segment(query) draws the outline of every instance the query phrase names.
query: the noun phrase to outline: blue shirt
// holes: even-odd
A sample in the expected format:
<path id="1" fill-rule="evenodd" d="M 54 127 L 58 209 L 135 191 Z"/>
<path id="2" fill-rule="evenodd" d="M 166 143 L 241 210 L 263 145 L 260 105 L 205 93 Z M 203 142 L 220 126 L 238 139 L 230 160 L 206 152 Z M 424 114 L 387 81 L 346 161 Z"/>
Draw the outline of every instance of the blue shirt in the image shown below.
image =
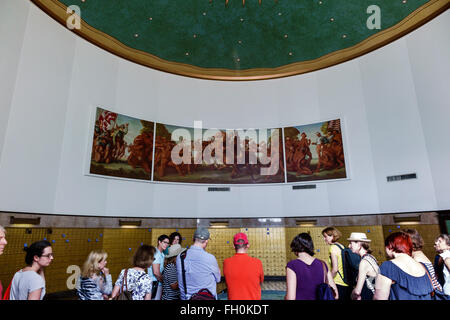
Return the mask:
<path id="1" fill-rule="evenodd" d="M 186 272 L 187 294 L 185 295 L 180 255 L 178 255 L 176 261 L 178 281 L 181 295 L 181 300 L 188 300 L 195 293 L 204 288 L 208 289 L 217 299 L 216 285 L 221 279 L 221 273 L 216 258 L 211 254 L 199 247 L 192 245 L 187 251 L 186 258 L 184 262 Z"/>
<path id="2" fill-rule="evenodd" d="M 396 282 L 391 285 L 389 300 L 431 300 L 431 293 L 433 288 L 427 274 L 420 277 L 416 277 L 408 274 L 391 261 L 385 261 L 380 268 L 380 274 Z"/>
<path id="3" fill-rule="evenodd" d="M 162 275 L 164 268 L 164 260 L 165 258 L 164 253 L 160 252 L 157 248 L 154 256 L 155 260 L 154 259 L 153 264 L 159 264 L 160 274 Z M 151 265 L 148 269 L 148 273 L 152 281 L 158 281 L 158 280 L 154 274 L 153 271 L 153 265 Z M 158 286 L 160 286 L 163 284 L 160 282 L 159 281 Z"/>

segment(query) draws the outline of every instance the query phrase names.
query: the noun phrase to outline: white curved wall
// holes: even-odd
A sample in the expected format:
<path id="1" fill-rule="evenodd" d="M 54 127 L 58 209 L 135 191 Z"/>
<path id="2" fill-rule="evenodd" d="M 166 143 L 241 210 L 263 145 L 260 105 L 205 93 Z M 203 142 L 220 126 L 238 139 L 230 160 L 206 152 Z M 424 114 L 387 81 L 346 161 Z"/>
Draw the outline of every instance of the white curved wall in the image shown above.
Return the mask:
<path id="1" fill-rule="evenodd" d="M 27 0 L 2 0 L 0 6 L 0 210 L 40 213 L 111 216 L 174 217 L 273 217 L 339 215 L 450 209 L 450 171 L 448 167 L 450 160 L 450 79 L 450 12 L 445 13 L 405 37 L 360 58 L 316 72 L 282 79 L 250 82 L 227 82 L 193 79 L 160 72 L 137 65 L 112 55 L 78 37 L 57 23 Z M 109 108 L 127 115 L 169 124 L 192 126 L 195 120 L 202 120 L 204 127 L 274 127 L 305 124 L 337 117 L 344 118 L 350 180 L 317 183 L 317 189 L 292 191 L 291 185 L 232 187 L 230 193 L 209 193 L 206 186 L 194 186 L 148 183 L 99 178 L 83 175 L 91 113 L 93 106 Z M 419 179 L 391 183 L 386 183 L 386 175 L 416 172 Z"/>

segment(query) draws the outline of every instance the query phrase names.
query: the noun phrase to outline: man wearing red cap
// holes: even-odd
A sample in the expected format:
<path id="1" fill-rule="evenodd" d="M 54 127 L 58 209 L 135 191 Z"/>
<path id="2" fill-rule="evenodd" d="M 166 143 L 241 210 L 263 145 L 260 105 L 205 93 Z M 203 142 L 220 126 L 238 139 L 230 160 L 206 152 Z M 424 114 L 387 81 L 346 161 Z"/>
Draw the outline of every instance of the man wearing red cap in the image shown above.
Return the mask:
<path id="1" fill-rule="evenodd" d="M 232 257 L 225 259 L 223 265 L 223 270 L 228 292 L 228 300 L 261 300 L 261 284 L 264 280 L 264 276 L 262 263 L 259 259 L 248 256 L 247 253 L 249 246 L 247 235 L 244 233 L 237 233 L 234 237 L 233 241 L 236 252 L 236 254 Z"/>

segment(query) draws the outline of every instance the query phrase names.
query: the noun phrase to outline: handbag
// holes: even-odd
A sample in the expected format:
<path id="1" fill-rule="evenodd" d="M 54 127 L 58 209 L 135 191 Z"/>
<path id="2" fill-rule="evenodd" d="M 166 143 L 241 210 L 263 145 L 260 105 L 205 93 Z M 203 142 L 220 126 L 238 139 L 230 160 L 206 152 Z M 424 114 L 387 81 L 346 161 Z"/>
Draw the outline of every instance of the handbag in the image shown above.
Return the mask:
<path id="1" fill-rule="evenodd" d="M 126 269 L 124 273 L 124 275 L 121 288 L 119 295 L 114 298 L 114 300 L 133 300 L 132 297 L 132 292 L 128 291 L 127 282 L 127 277 L 128 269 Z M 124 288 L 124 284 L 125 286 L 125 291 Z"/>
<path id="2" fill-rule="evenodd" d="M 327 269 L 326 271 L 325 263 L 321 260 L 320 260 L 322 264 L 323 269 L 324 279 L 322 283 L 317 286 L 316 293 L 317 300 L 335 300 L 334 295 L 333 289 L 330 286 L 326 281 Z"/>
<path id="3" fill-rule="evenodd" d="M 426 272 L 433 288 L 433 292 L 431 292 L 431 296 L 432 300 L 450 300 L 450 296 L 445 294 L 445 293 L 434 286 L 431 277 L 427 268 L 425 265 L 426 264 L 421 263 L 425 269 Z"/>
<path id="4" fill-rule="evenodd" d="M 202 288 L 204 289 L 200 289 L 197 293 L 195 293 L 191 296 L 190 300 L 216 300 L 214 296 L 207 288 Z"/>

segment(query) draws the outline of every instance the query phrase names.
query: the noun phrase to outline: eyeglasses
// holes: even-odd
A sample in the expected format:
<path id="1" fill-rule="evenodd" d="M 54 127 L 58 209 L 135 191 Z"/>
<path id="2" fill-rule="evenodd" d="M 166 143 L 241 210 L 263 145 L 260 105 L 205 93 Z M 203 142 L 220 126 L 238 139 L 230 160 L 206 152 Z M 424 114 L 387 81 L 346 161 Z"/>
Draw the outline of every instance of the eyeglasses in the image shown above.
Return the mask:
<path id="1" fill-rule="evenodd" d="M 166 244 L 170 244 L 170 242 L 168 241 L 161 241 Z"/>
<path id="2" fill-rule="evenodd" d="M 41 257 L 46 257 L 47 258 L 54 257 L 53 253 L 50 253 L 46 255 L 41 255 Z"/>

